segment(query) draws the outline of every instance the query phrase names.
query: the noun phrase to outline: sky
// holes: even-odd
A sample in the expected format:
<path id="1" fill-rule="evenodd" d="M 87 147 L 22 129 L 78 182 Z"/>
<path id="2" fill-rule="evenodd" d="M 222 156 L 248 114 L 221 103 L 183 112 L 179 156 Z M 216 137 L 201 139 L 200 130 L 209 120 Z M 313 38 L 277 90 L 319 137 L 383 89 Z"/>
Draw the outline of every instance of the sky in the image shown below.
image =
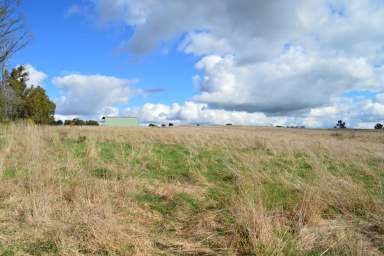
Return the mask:
<path id="1" fill-rule="evenodd" d="M 345 120 L 348 127 L 361 128 L 372 128 L 376 122 L 384 122 L 384 0 L 207 0 L 63 0 L 59 1 L 37 0 L 24 0 L 19 10 L 31 35 L 30 44 L 13 57 L 8 66 L 26 65 L 30 75 L 29 85 L 42 85 L 56 104 L 56 119 L 67 119 L 78 117 L 88 119 L 98 119 L 102 116 L 137 116 L 142 123 L 156 122 L 219 124 L 231 123 L 241 125 L 279 125 L 330 128 L 340 119 Z"/>

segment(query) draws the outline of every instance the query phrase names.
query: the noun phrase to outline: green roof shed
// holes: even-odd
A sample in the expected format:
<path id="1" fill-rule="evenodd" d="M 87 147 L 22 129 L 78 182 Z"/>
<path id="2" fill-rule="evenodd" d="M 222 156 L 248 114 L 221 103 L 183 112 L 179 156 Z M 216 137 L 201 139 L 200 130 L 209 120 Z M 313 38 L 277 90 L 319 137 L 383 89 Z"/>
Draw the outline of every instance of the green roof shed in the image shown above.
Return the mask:
<path id="1" fill-rule="evenodd" d="M 106 116 L 104 120 L 104 125 L 110 127 L 128 127 L 137 126 L 139 125 L 139 121 L 138 120 L 136 117 L 110 117 Z"/>

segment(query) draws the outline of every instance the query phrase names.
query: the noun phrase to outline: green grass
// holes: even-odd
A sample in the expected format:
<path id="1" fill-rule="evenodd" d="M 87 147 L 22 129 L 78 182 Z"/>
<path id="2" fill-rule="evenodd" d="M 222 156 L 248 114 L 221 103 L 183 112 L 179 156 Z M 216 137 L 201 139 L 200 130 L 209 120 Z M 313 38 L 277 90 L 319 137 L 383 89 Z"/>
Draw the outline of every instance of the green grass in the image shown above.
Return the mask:
<path id="1" fill-rule="evenodd" d="M 55 255 L 59 255 L 59 251 L 58 248 L 54 242 L 50 240 L 46 240 L 48 241 L 38 241 L 31 243 L 25 245 L 24 251 L 30 254 L 31 255 L 36 256 Z"/>
<path id="2" fill-rule="evenodd" d="M 151 209 L 160 213 L 164 215 L 172 215 L 176 213 L 176 211 L 180 211 L 185 213 L 190 211 L 195 213 L 202 209 L 199 200 L 187 193 L 181 192 L 183 193 L 177 193 L 169 197 L 157 195 L 145 189 L 143 192 L 136 195 L 135 198 L 138 203 L 144 206 L 148 206 Z"/>
<path id="3" fill-rule="evenodd" d="M 152 193 L 148 191 L 144 191 L 144 192 L 139 194 L 135 197 L 137 202 L 143 205 L 148 205 L 150 209 L 154 210 L 164 215 L 168 215 L 172 213 L 173 211 L 177 206 L 176 202 L 171 199 L 164 196 L 160 196 Z"/>
<path id="4" fill-rule="evenodd" d="M 85 158 L 87 150 L 87 145 L 83 138 L 83 137 L 80 138 L 76 140 L 74 139 L 62 139 L 62 143 L 75 157 L 80 158 Z"/>
<path id="5" fill-rule="evenodd" d="M 298 204 L 301 198 L 300 199 L 301 192 L 289 185 L 276 182 L 272 183 L 267 183 L 262 185 L 262 198 L 264 199 L 264 203 L 268 210 L 276 210 L 280 209 L 293 211 Z"/>
<path id="6" fill-rule="evenodd" d="M 141 174 L 150 179 L 157 179 L 165 181 L 169 181 L 186 182 L 192 183 L 196 181 L 195 177 L 192 170 L 192 165 L 190 165 L 189 152 L 187 148 L 181 145 L 163 144 L 156 144 L 153 148 L 153 157 L 146 165 L 146 169 Z"/>
<path id="7" fill-rule="evenodd" d="M 96 168 L 92 171 L 90 172 L 91 176 L 102 179 L 109 179 L 113 177 L 114 175 L 113 171 L 107 168 Z"/>
<path id="8" fill-rule="evenodd" d="M 112 161 L 115 159 L 115 155 L 117 150 L 118 145 L 116 143 L 110 142 L 99 142 L 98 144 L 97 142 L 97 147 L 99 154 L 100 157 L 103 161 L 108 162 Z"/>
<path id="9" fill-rule="evenodd" d="M 8 168 L 3 171 L 3 177 L 7 179 L 16 178 L 17 174 L 17 169 L 13 167 L 12 168 Z"/>
<path id="10" fill-rule="evenodd" d="M 0 149 L 1 149 L 7 145 L 7 141 L 5 137 L 3 136 L 5 135 L 0 135 Z"/>
<path id="11" fill-rule="evenodd" d="M 201 210 L 202 210 L 201 202 L 193 196 L 187 193 L 183 192 L 179 193 L 177 193 L 173 198 L 177 205 L 181 205 L 187 208 L 193 212 L 195 213 L 200 211 Z"/>
<path id="12" fill-rule="evenodd" d="M 0 256 L 14 256 L 15 254 L 14 250 L 10 248 L 8 248 L 2 245 L 0 241 Z"/>
<path id="13" fill-rule="evenodd" d="M 278 153 L 271 155 L 269 154 L 264 156 L 262 168 L 265 172 L 271 175 L 284 176 L 293 181 L 294 183 L 296 180 L 308 183 L 316 182 L 317 176 L 313 169 L 312 165 L 309 160 L 309 157 L 304 153 L 297 153 L 292 154 Z"/>

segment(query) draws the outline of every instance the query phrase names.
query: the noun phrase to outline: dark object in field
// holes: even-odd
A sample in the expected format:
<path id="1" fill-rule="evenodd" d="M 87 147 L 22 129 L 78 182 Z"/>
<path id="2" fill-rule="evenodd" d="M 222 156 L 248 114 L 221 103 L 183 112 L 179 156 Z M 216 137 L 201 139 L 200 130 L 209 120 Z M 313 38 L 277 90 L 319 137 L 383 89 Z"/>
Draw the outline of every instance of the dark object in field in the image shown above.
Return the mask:
<path id="1" fill-rule="evenodd" d="M 147 126 L 152 127 L 159 127 L 155 124 L 151 123 Z"/>
<path id="2" fill-rule="evenodd" d="M 338 121 L 334 128 L 342 129 L 346 129 L 346 123 L 344 121 L 340 120 L 338 120 Z"/>
<path id="3" fill-rule="evenodd" d="M 196 126 L 200 126 L 201 125 L 197 123 Z"/>
<path id="4" fill-rule="evenodd" d="M 77 141 L 78 143 L 82 143 L 86 141 L 87 137 L 85 136 L 79 136 Z"/>
<path id="5" fill-rule="evenodd" d="M 161 127 L 166 127 L 166 124 L 161 124 Z"/>
<path id="6" fill-rule="evenodd" d="M 286 128 L 300 129 L 304 129 L 307 127 L 303 126 L 287 126 Z M 281 126 L 275 126 L 278 127 L 283 127 Z"/>
<path id="7" fill-rule="evenodd" d="M 379 123 L 377 123 L 374 127 L 374 129 L 383 129 L 383 124 Z"/>
<path id="8" fill-rule="evenodd" d="M 173 127 L 175 125 L 173 123 L 169 123 L 168 125 L 169 127 Z"/>
<path id="9" fill-rule="evenodd" d="M 232 123 L 228 123 L 226 124 L 224 125 L 226 126 L 232 126 Z"/>

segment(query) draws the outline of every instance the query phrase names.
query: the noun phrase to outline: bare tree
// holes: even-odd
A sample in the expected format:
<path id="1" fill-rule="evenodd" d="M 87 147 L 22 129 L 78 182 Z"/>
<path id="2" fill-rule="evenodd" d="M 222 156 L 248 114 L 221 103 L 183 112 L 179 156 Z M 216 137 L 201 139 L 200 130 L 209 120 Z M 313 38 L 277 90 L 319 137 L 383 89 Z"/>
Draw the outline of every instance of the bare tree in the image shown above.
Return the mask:
<path id="1" fill-rule="evenodd" d="M 17 8 L 20 1 L 16 0 L 0 0 L 0 66 L 3 68 L 8 59 L 15 53 L 25 46 L 28 41 L 28 33 L 26 32 L 24 24 L 22 19 L 17 13 Z"/>

